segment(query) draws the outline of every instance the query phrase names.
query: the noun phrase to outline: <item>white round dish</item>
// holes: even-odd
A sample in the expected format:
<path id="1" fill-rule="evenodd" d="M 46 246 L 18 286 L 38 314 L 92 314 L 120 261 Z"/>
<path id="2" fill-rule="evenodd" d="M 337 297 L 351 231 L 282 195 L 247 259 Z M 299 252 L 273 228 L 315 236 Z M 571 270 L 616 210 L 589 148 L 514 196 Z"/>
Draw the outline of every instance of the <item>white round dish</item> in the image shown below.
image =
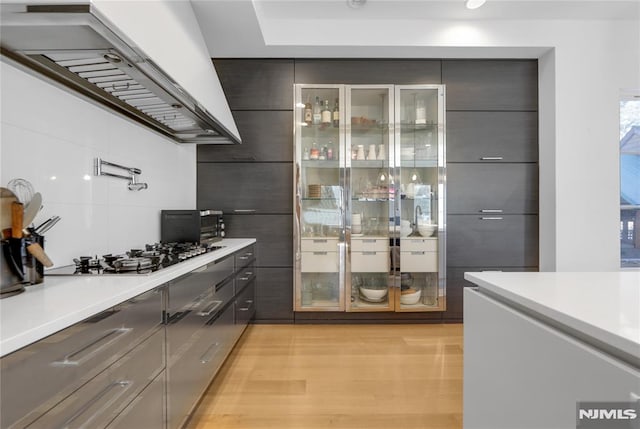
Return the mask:
<path id="1" fill-rule="evenodd" d="M 406 305 L 413 305 L 418 303 L 420 299 L 421 295 L 421 290 L 419 289 L 414 292 L 415 293 L 403 294 L 401 295 L 400 300 L 401 304 Z"/>
<path id="2" fill-rule="evenodd" d="M 437 228 L 437 224 L 420 224 L 419 222 L 418 227 L 418 232 L 424 237 L 428 237 L 433 235 Z"/>
<path id="3" fill-rule="evenodd" d="M 388 288 L 378 289 L 369 289 L 364 287 L 360 287 L 359 289 L 361 294 L 365 299 L 370 300 L 383 300 L 386 296 L 388 292 Z"/>

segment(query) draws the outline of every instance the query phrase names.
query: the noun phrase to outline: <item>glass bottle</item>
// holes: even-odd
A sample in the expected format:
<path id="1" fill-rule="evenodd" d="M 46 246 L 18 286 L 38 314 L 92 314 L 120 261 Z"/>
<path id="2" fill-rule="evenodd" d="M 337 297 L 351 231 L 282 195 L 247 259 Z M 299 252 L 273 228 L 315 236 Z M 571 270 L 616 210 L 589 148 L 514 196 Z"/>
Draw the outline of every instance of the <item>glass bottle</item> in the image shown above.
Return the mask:
<path id="1" fill-rule="evenodd" d="M 312 106 L 308 98 L 307 97 L 307 102 L 305 103 L 304 112 L 304 121 L 308 126 L 312 125 L 313 121 L 313 117 Z"/>
<path id="2" fill-rule="evenodd" d="M 332 118 L 332 113 L 330 109 L 329 108 L 329 104 L 328 100 L 324 100 L 324 104 L 321 113 L 321 124 L 323 125 L 327 125 L 331 124 Z"/>
<path id="3" fill-rule="evenodd" d="M 334 108 L 332 113 L 332 117 L 333 127 L 337 128 L 338 126 L 339 128 L 339 107 L 338 98 L 336 98 Z"/>
<path id="4" fill-rule="evenodd" d="M 320 101 L 318 96 L 316 96 L 315 101 L 313 108 L 312 124 L 315 125 L 319 125 L 321 122 L 321 108 Z"/>
<path id="5" fill-rule="evenodd" d="M 309 149 L 305 147 L 302 158 L 304 160 L 309 160 L 310 158 Z"/>
<path id="6" fill-rule="evenodd" d="M 312 144 L 312 146 L 310 152 L 310 160 L 318 160 L 319 158 L 320 153 L 316 143 L 315 140 Z"/>

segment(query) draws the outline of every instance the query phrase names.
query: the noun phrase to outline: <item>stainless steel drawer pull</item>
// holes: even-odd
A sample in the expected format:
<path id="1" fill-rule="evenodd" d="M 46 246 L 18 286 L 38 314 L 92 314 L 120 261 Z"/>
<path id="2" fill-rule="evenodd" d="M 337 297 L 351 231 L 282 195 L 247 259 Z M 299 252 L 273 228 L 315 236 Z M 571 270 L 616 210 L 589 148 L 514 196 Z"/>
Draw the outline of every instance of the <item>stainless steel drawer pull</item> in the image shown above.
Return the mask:
<path id="1" fill-rule="evenodd" d="M 250 272 L 245 272 L 245 275 L 248 276 L 252 276 L 253 274 L 253 272 L 249 271 Z"/>
<path id="2" fill-rule="evenodd" d="M 197 316 L 207 317 L 211 315 L 223 302 L 218 300 L 216 300 L 211 303 L 204 309 L 196 314 L 199 315 Z"/>
<path id="3" fill-rule="evenodd" d="M 53 362 L 52 365 L 57 366 L 77 366 L 87 359 L 112 343 L 124 335 L 132 331 L 132 328 L 119 328 L 110 330 L 99 337 L 93 340 L 78 350 L 67 355 L 60 361 Z"/>
<path id="4" fill-rule="evenodd" d="M 313 243 L 326 243 L 329 241 L 326 239 L 315 239 L 314 238 Z"/>
<path id="5" fill-rule="evenodd" d="M 503 220 L 503 217 L 481 217 L 481 220 Z"/>
<path id="6" fill-rule="evenodd" d="M 104 388 L 88 401 L 84 404 L 70 417 L 61 425 L 61 428 L 69 428 L 73 422 L 97 403 L 108 393 L 115 388 L 122 388 L 115 397 L 108 402 L 112 403 L 115 399 L 123 394 L 132 384 L 132 382 L 128 380 L 123 380 L 110 383 Z M 97 412 L 85 419 L 79 427 L 89 427 L 88 424 L 93 420 L 94 420 L 98 413 L 103 412 L 105 407 L 101 406 Z"/>
<path id="7" fill-rule="evenodd" d="M 246 307 L 241 307 L 237 309 L 240 311 L 249 311 L 254 301 L 252 300 L 245 300 L 245 303 L 249 305 Z"/>
<path id="8" fill-rule="evenodd" d="M 203 365 L 211 361 L 219 351 L 219 347 L 220 343 L 216 342 L 209 347 L 202 356 L 201 355 L 200 361 Z"/>
<path id="9" fill-rule="evenodd" d="M 363 257 L 365 255 L 374 256 L 378 253 L 374 251 L 369 251 L 367 252 L 362 252 Z"/>
<path id="10" fill-rule="evenodd" d="M 313 252 L 314 255 L 326 255 L 329 253 L 325 251 L 326 252 Z"/>
<path id="11" fill-rule="evenodd" d="M 247 253 L 243 256 L 239 256 L 238 258 L 242 260 L 248 260 L 252 255 L 253 257 L 253 253 Z"/>
<path id="12" fill-rule="evenodd" d="M 234 209 L 234 212 L 237 213 L 251 213 L 256 212 L 256 209 Z"/>
<path id="13" fill-rule="evenodd" d="M 409 253 L 412 255 L 423 255 L 426 253 L 423 251 L 413 251 Z"/>
<path id="14" fill-rule="evenodd" d="M 374 243 L 378 240 L 374 239 L 365 239 L 361 241 L 364 243 Z"/>
<path id="15" fill-rule="evenodd" d="M 481 213 L 503 213 L 503 210 L 501 209 L 485 209 L 481 210 Z"/>
<path id="16" fill-rule="evenodd" d="M 481 157 L 481 160 L 485 161 L 502 160 L 503 160 L 503 157 L 501 156 L 497 156 L 493 157 Z"/>

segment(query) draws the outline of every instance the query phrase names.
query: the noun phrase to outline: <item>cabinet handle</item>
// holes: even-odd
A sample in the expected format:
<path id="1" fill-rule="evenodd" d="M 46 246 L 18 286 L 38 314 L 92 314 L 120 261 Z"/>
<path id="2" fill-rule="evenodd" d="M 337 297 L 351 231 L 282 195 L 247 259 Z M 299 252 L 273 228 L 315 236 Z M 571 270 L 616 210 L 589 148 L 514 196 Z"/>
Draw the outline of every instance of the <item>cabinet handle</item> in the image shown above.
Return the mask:
<path id="1" fill-rule="evenodd" d="M 374 239 L 365 239 L 361 241 L 364 243 L 374 243 L 378 240 Z"/>
<path id="2" fill-rule="evenodd" d="M 313 252 L 314 255 L 326 255 L 329 253 L 325 251 L 326 252 Z"/>
<path id="3" fill-rule="evenodd" d="M 484 209 L 479 212 L 483 213 L 503 213 L 503 210 L 501 209 Z"/>
<path id="4" fill-rule="evenodd" d="M 103 349 L 122 336 L 132 331 L 132 328 L 116 328 L 108 331 L 77 350 L 65 356 L 63 360 L 51 363 L 55 366 L 77 366 L 92 355 Z"/>
<path id="5" fill-rule="evenodd" d="M 211 345 L 200 358 L 200 362 L 203 364 L 210 362 L 220 349 L 219 348 L 219 343 L 217 342 Z"/>
<path id="6" fill-rule="evenodd" d="M 313 243 L 326 243 L 329 241 L 326 239 L 315 239 L 314 238 Z"/>
<path id="7" fill-rule="evenodd" d="M 256 209 L 233 209 L 234 213 L 252 213 L 256 212 Z"/>
<path id="8" fill-rule="evenodd" d="M 503 217 L 481 217 L 481 220 L 503 220 Z"/>
<path id="9" fill-rule="evenodd" d="M 503 157 L 501 156 L 496 156 L 492 157 L 481 157 L 480 159 L 484 161 L 492 161 L 503 160 Z"/>
<path id="10" fill-rule="evenodd" d="M 372 252 L 373 251 L 369 251 L 367 252 L 362 252 L 362 255 L 367 255 L 372 256 L 372 255 L 374 256 L 378 253 L 374 251 Z"/>
<path id="11" fill-rule="evenodd" d="M 234 156 L 231 158 L 235 161 L 255 161 L 257 157 L 253 156 Z"/>
<path id="12" fill-rule="evenodd" d="M 409 253 L 412 255 L 423 255 L 426 253 L 423 251 L 413 251 Z"/>
<path id="13" fill-rule="evenodd" d="M 86 412 L 91 407 L 98 402 L 108 393 L 113 389 L 119 387 L 123 388 L 119 394 L 108 402 L 112 402 L 119 396 L 121 396 L 132 383 L 130 380 L 122 380 L 120 381 L 112 382 L 85 403 L 70 417 L 61 425 L 62 428 L 66 428 L 70 426 L 72 422 Z M 85 424 L 91 422 L 96 416 L 100 412 L 104 411 L 104 407 L 101 407 L 98 411 L 85 420 Z"/>
<path id="14" fill-rule="evenodd" d="M 222 301 L 217 300 L 213 300 L 206 308 L 201 311 L 197 313 L 197 315 L 203 317 L 207 317 L 211 315 L 222 303 Z"/>
<path id="15" fill-rule="evenodd" d="M 248 252 L 247 254 L 246 252 L 244 256 L 239 256 L 238 258 L 242 260 L 248 260 L 252 255 L 253 257 L 253 253 Z"/>

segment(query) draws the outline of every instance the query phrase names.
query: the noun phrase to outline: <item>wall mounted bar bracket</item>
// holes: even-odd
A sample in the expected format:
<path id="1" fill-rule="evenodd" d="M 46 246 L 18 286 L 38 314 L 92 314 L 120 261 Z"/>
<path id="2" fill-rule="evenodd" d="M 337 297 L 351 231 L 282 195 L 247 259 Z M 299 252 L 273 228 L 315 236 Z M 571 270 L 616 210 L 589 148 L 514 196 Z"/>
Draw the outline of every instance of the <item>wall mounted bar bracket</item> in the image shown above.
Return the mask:
<path id="1" fill-rule="evenodd" d="M 140 169 L 132 167 L 127 167 L 123 166 L 103 160 L 100 158 L 95 158 L 94 170 L 95 176 L 108 176 L 123 179 L 129 181 L 128 188 L 130 190 L 137 191 L 148 188 L 148 184 L 137 182 L 136 177 L 143 172 Z M 109 172 L 103 170 L 103 166 L 108 166 L 124 170 L 128 172 L 129 176 L 122 175 Z"/>

